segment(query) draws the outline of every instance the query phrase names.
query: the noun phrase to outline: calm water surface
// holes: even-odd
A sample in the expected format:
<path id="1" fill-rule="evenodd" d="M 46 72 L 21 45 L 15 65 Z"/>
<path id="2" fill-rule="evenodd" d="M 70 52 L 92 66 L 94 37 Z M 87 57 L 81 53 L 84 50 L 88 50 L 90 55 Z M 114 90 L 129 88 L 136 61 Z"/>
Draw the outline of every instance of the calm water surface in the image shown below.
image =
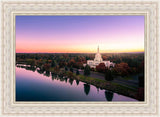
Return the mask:
<path id="1" fill-rule="evenodd" d="M 54 76 L 50 74 L 45 74 L 39 73 L 36 69 L 35 71 L 27 70 L 23 68 L 16 67 L 16 101 L 137 101 L 137 100 L 115 93 L 109 92 L 109 91 L 97 88 L 95 86 L 86 84 L 86 83 L 79 81 L 69 79 L 65 78 L 60 78 L 56 76 Z"/>

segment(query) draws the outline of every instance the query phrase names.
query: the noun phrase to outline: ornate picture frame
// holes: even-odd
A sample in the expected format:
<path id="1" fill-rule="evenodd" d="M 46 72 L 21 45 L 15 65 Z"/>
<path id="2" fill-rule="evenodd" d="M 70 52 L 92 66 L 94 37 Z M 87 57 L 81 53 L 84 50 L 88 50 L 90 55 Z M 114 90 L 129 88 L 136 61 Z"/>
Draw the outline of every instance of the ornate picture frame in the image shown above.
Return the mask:
<path id="1" fill-rule="evenodd" d="M 158 115 L 158 97 L 159 99 L 158 90 L 158 81 L 159 77 L 158 72 L 159 59 L 158 30 L 158 13 L 159 15 L 158 7 L 159 3 L 157 1 L 151 2 L 153 1 L 147 2 L 148 1 L 140 2 L 129 1 L 123 2 L 101 1 L 53 1 L 2 1 L 1 5 L 2 9 L 2 19 L 1 51 L 1 58 L 2 62 L 1 73 L 1 85 L 2 101 L 1 103 L 2 115 L 65 115 L 132 115 Z M 145 41 L 144 39 L 145 46 L 145 102 L 16 102 L 15 99 L 15 49 L 16 45 L 15 40 L 15 19 L 16 15 L 145 15 Z"/>

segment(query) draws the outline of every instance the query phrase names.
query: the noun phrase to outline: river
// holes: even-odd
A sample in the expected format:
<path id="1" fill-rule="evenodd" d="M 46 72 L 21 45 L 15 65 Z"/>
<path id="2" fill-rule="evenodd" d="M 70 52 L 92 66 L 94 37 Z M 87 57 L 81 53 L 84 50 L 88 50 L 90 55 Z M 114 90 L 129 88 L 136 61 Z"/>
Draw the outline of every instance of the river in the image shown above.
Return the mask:
<path id="1" fill-rule="evenodd" d="M 55 75 L 50 74 L 52 73 L 46 74 L 48 73 L 42 73 L 38 72 L 38 70 L 28 70 L 24 68 L 16 67 L 16 101 L 137 101 L 137 100 L 132 98 L 121 95 L 102 89 L 96 87 L 92 85 L 87 84 L 83 82 L 74 80 L 67 78 L 61 78 Z"/>

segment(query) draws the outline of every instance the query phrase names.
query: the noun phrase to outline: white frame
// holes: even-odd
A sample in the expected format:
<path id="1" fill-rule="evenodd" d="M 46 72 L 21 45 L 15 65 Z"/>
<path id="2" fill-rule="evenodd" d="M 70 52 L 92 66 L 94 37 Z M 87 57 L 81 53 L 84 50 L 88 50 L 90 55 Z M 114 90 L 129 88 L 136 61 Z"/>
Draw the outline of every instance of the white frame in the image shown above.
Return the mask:
<path id="1" fill-rule="evenodd" d="M 2 61 L 2 80 L 1 84 L 2 88 L 2 115 L 23 115 L 27 114 L 34 115 L 80 115 L 117 115 L 121 114 L 126 115 L 130 114 L 135 115 L 143 114 L 144 115 L 158 115 L 158 77 L 158 67 L 157 62 L 159 65 L 158 56 L 158 29 L 157 25 L 158 21 L 158 2 L 135 2 L 131 1 L 125 2 L 120 2 L 92 1 L 94 2 L 88 1 L 76 1 L 62 1 L 49 1 L 46 2 L 42 1 L 37 2 L 33 1 L 22 2 L 24 1 L 16 2 L 7 1 L 2 3 L 2 41 L 2 53 L 1 57 Z M 145 102 L 28 102 L 15 102 L 15 40 L 15 16 L 19 14 L 20 15 L 144 15 L 145 17 Z"/>

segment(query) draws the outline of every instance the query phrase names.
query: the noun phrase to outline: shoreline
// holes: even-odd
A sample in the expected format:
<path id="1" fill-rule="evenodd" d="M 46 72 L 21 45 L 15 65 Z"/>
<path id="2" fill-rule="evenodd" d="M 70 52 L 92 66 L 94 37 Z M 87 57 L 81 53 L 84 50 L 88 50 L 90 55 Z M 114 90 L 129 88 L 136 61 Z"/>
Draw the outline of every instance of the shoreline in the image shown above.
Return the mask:
<path id="1" fill-rule="evenodd" d="M 118 83 L 115 83 L 111 81 L 102 80 L 102 79 L 95 78 L 88 76 L 81 75 L 77 75 L 74 73 L 70 71 L 61 70 L 57 71 L 53 70 L 53 68 L 51 68 L 47 71 L 42 71 L 44 74 L 44 72 L 48 72 L 52 74 L 50 75 L 58 75 L 60 77 L 66 77 L 71 79 L 76 80 L 89 84 L 93 85 L 98 88 L 107 90 L 118 94 L 133 98 L 139 101 L 143 101 L 143 99 L 140 99 L 138 96 L 138 89 L 132 89 L 128 87 L 122 85 Z M 31 68 L 37 70 L 38 67 L 37 66 L 33 67 L 30 66 L 30 67 L 26 65 L 27 66 L 23 66 L 24 69 L 25 68 Z M 22 66 L 18 66 L 21 67 L 22 67 Z M 24 65 L 26 64 L 22 64 Z"/>

